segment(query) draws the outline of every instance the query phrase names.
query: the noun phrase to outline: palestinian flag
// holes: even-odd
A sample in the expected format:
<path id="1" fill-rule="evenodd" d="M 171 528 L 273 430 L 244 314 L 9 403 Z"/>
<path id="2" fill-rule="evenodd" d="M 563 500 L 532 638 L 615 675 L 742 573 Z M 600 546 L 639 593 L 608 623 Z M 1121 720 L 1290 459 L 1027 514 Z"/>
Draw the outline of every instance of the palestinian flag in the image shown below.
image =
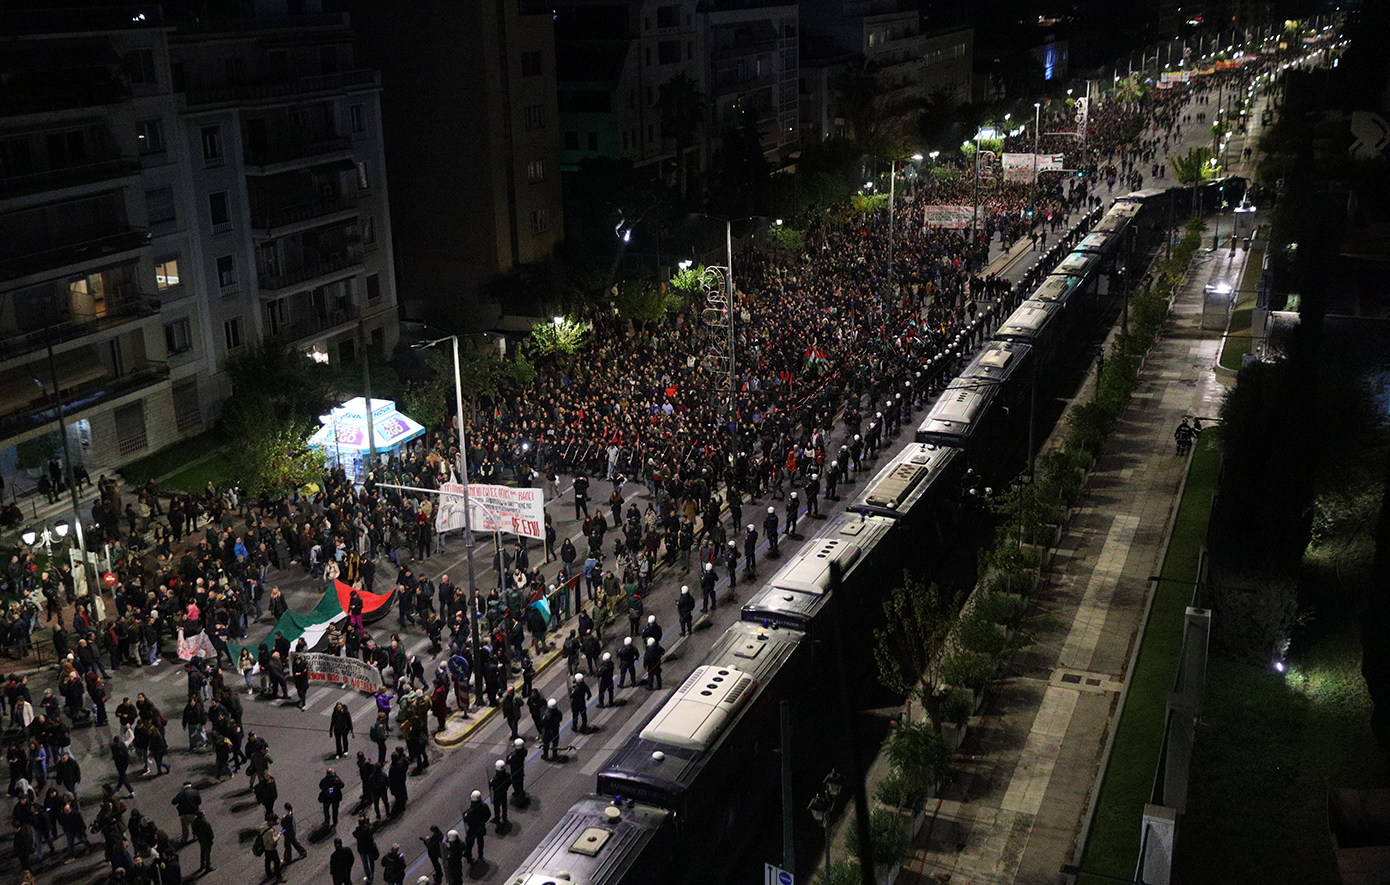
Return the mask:
<path id="1" fill-rule="evenodd" d="M 272 645 L 276 631 L 280 632 L 293 644 L 302 637 L 311 651 L 316 647 L 328 630 L 329 625 L 341 619 L 345 620 L 352 587 L 344 582 L 335 580 L 335 588 L 325 591 L 313 609 L 305 613 L 287 611 L 261 639 L 248 640 L 245 644 L 227 642 L 234 663 L 238 660 L 243 644 L 255 655 L 261 642 Z M 364 622 L 371 623 L 386 615 L 395 594 L 394 588 L 384 595 L 358 590 L 364 602 Z"/>
<path id="2" fill-rule="evenodd" d="M 822 349 L 814 345 L 805 349 L 803 364 L 804 369 L 811 372 L 819 372 L 829 368 L 830 364 Z"/>

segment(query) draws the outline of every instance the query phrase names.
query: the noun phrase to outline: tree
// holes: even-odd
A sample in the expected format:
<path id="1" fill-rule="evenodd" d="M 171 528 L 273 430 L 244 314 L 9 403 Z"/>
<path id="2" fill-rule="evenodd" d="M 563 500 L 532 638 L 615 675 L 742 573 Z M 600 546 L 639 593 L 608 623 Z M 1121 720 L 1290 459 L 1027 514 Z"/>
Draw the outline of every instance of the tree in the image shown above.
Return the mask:
<path id="1" fill-rule="evenodd" d="M 298 490 L 322 477 L 325 464 L 324 452 L 307 446 L 307 441 L 312 432 L 309 424 L 300 422 L 282 423 L 265 416 L 243 428 L 241 437 L 234 449 L 241 486 L 251 496 L 265 495 L 277 498 Z"/>
<path id="2" fill-rule="evenodd" d="M 682 72 L 662 84 L 659 89 L 657 106 L 661 113 L 663 133 L 670 133 L 675 137 L 678 169 L 678 189 L 682 198 L 686 198 L 688 182 L 688 158 L 685 153 L 703 122 L 707 108 L 706 98 L 698 89 L 698 83 Z"/>
<path id="3" fill-rule="evenodd" d="M 538 354 L 572 354 L 582 347 L 588 334 L 592 329 L 592 322 L 561 318 L 558 323 L 537 323 L 532 330 L 532 338 Z"/>
<path id="4" fill-rule="evenodd" d="M 228 356 L 224 365 L 231 383 L 232 393 L 223 408 L 223 423 L 235 433 L 242 425 L 268 414 L 281 421 L 316 422 L 317 417 L 339 402 L 347 384 L 355 385 L 356 378 L 349 379 L 338 366 L 312 361 L 301 351 L 281 342 L 267 341 L 259 345 Z"/>
<path id="5" fill-rule="evenodd" d="M 902 584 L 895 587 L 883 604 L 887 627 L 875 630 L 875 658 L 881 683 L 890 690 L 910 697 L 917 696 L 929 710 L 934 709 L 943 647 L 951 629 L 955 613 L 960 607 L 960 599 L 945 600 L 935 582 L 929 585 L 905 569 Z"/>
<path id="6" fill-rule="evenodd" d="M 1210 162 L 1213 156 L 1211 149 L 1203 145 L 1188 150 L 1186 154 L 1170 156 L 1168 162 L 1177 181 L 1192 188 L 1192 212 L 1194 216 L 1198 214 L 1197 187 L 1201 182 L 1212 177 L 1215 171 Z"/>

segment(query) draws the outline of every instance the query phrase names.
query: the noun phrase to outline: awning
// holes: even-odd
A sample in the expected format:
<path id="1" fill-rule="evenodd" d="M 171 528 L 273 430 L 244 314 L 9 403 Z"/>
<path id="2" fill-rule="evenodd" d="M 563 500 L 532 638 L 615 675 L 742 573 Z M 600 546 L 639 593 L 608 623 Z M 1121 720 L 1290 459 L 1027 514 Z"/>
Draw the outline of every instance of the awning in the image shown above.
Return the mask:
<path id="1" fill-rule="evenodd" d="M 307 441 L 310 446 L 337 452 L 368 452 L 373 444 L 378 451 L 387 450 L 423 434 L 425 430 L 422 426 L 397 410 L 395 401 L 371 399 L 372 440 L 368 438 L 366 400 L 362 397 L 356 397 L 335 408 L 327 415 L 321 415 L 319 419 L 323 426 Z"/>

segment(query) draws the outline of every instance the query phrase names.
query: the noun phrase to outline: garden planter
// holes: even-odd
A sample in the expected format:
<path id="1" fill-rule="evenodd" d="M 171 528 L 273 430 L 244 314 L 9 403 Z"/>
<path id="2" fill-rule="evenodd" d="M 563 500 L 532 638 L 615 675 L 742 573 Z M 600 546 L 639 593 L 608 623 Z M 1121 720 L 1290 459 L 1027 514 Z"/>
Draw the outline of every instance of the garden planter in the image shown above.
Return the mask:
<path id="1" fill-rule="evenodd" d="M 954 754 L 959 751 L 965 737 L 967 730 L 967 726 L 962 724 L 958 725 L 954 723 L 943 723 L 941 727 L 943 741 L 950 752 Z"/>

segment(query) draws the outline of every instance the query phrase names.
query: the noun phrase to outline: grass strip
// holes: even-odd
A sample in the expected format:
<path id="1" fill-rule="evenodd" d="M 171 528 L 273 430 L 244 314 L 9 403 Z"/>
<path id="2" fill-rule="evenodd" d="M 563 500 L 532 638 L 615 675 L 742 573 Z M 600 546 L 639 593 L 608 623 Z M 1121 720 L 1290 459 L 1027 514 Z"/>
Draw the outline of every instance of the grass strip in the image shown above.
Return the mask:
<path id="1" fill-rule="evenodd" d="M 1205 431 L 1197 442 L 1167 550 L 1162 574 L 1145 628 L 1098 798 L 1082 863 L 1084 870 L 1115 876 L 1131 877 L 1137 864 L 1143 807 L 1150 799 L 1164 732 L 1166 707 L 1180 657 L 1186 607 L 1190 603 L 1197 574 L 1199 551 L 1205 540 L 1220 468 L 1220 449 L 1216 429 Z"/>

